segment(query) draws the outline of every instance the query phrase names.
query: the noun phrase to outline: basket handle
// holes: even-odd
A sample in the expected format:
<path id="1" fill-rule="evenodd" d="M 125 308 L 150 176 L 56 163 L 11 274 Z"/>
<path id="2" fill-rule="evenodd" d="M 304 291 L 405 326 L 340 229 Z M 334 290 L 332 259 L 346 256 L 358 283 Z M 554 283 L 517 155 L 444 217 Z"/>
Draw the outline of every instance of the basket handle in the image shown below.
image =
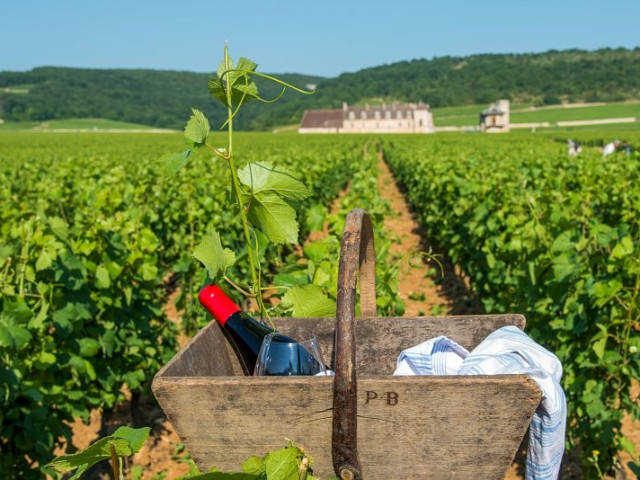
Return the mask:
<path id="1" fill-rule="evenodd" d="M 356 285 L 359 273 L 361 317 L 377 317 L 375 285 L 375 253 L 373 231 L 369 214 L 361 209 L 354 209 L 347 214 L 342 240 L 339 266 L 335 340 L 335 371 L 333 401 L 332 450 L 333 465 L 336 474 L 342 480 L 363 480 L 357 450 L 357 393 L 356 370 L 356 350 L 354 322 L 356 299 Z"/>

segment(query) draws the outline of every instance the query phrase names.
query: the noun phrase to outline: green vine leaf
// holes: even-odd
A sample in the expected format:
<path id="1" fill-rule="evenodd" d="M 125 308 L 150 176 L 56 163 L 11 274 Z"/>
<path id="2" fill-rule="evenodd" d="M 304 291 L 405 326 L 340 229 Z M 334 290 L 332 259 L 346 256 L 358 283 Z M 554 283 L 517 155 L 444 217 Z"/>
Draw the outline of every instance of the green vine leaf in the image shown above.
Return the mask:
<path id="1" fill-rule="evenodd" d="M 262 193 L 274 193 L 281 197 L 286 199 L 299 201 L 309 197 L 311 193 L 305 185 L 285 169 L 279 168 L 275 168 L 270 162 L 255 162 L 248 164 L 238 171 L 238 178 L 242 184 L 249 188 L 251 192 L 255 195 Z"/>
<path id="2" fill-rule="evenodd" d="M 0 347 L 8 347 L 14 350 L 19 350 L 27 344 L 31 340 L 32 336 L 26 326 L 33 316 L 31 311 L 21 300 L 14 302 L 6 302 L 0 315 Z"/>
<path id="3" fill-rule="evenodd" d="M 310 231 L 322 231 L 327 215 L 327 211 L 325 207 L 321 204 L 317 204 L 310 208 L 307 212 L 305 223 L 306 228 Z"/>
<path id="4" fill-rule="evenodd" d="M 181 169 L 185 166 L 190 159 L 194 149 L 191 148 L 183 152 L 169 155 L 163 159 L 165 165 L 165 169 L 166 173 L 170 176 L 174 175 Z"/>
<path id="5" fill-rule="evenodd" d="M 294 210 L 287 201 L 298 201 L 307 198 L 310 194 L 309 190 L 296 178 L 286 170 L 274 168 L 272 164 L 265 162 L 256 162 L 248 164 L 238 171 L 238 178 L 241 184 L 247 188 L 251 199 L 249 204 L 248 217 L 250 222 L 264 233 L 268 239 L 276 243 L 297 243 L 299 227 Z"/>
<path id="6" fill-rule="evenodd" d="M 193 113 L 184 129 L 184 134 L 187 139 L 193 142 L 196 146 L 200 146 L 205 143 L 210 131 L 210 125 L 205 115 L 200 111 L 198 109 L 192 108 L 192 113 Z"/>
<path id="7" fill-rule="evenodd" d="M 78 340 L 80 351 L 80 356 L 85 357 L 91 357 L 97 354 L 100 348 L 100 344 L 97 340 L 90 338 L 83 338 Z"/>
<path id="8" fill-rule="evenodd" d="M 285 448 L 274 451 L 268 453 L 265 458 L 265 465 L 266 475 L 269 480 L 298 480 L 298 464 L 297 460 L 300 452 L 298 448 Z"/>
<path id="9" fill-rule="evenodd" d="M 2 322 L 0 322 L 0 346 L 8 347 L 14 350 L 18 350 L 28 343 L 31 338 L 32 338 L 30 332 L 26 329 L 17 325 L 9 319 L 2 318 Z"/>
<path id="10" fill-rule="evenodd" d="M 315 285 L 299 285 L 291 288 L 284 294 L 282 301 L 284 305 L 292 307 L 293 311 L 293 316 L 303 318 L 334 317 L 336 312 L 336 307 L 335 302 L 326 296 L 323 292 L 321 288 Z"/>
<path id="11" fill-rule="evenodd" d="M 56 237 L 65 242 L 68 242 L 69 238 L 69 229 L 67 223 L 62 219 L 58 217 L 53 217 L 49 219 L 49 225 L 52 231 Z"/>
<path id="12" fill-rule="evenodd" d="M 298 242 L 299 225 L 295 218 L 296 216 L 295 210 L 276 194 L 258 194 L 252 199 L 248 213 L 248 218 L 252 225 L 261 230 L 269 240 L 277 244 L 281 244 L 286 243 L 293 244 Z"/>
<path id="13" fill-rule="evenodd" d="M 220 64 L 217 71 L 217 78 L 212 78 L 207 85 L 212 96 L 229 108 L 236 105 L 258 98 L 258 89 L 255 83 L 248 76 L 256 70 L 258 64 L 241 56 L 236 67 L 230 58 L 228 64 L 224 59 Z M 231 105 L 228 101 L 226 89 L 228 83 L 231 88 Z"/>
<path id="14" fill-rule="evenodd" d="M 199 475 L 182 477 L 181 480 L 266 480 L 265 474 L 258 475 L 247 473 L 219 472 L 210 472 L 203 474 Z"/>
<path id="15" fill-rule="evenodd" d="M 107 268 L 103 265 L 99 265 L 96 270 L 95 279 L 95 284 L 98 289 L 108 289 L 111 285 L 111 280 Z"/>
<path id="16" fill-rule="evenodd" d="M 115 446 L 116 454 L 128 456 L 132 453 L 129 442 L 124 439 L 119 439 L 111 437 L 106 437 L 99 440 L 85 449 L 78 453 L 59 457 L 48 464 L 47 467 L 52 467 L 60 471 L 65 472 L 76 470 L 75 474 L 69 480 L 77 480 L 86 470 L 100 461 L 110 459 L 111 457 L 111 445 Z"/>
<path id="17" fill-rule="evenodd" d="M 114 432 L 112 436 L 118 438 L 122 438 L 128 440 L 132 449 L 133 453 L 137 453 L 146 441 L 149 435 L 150 431 L 150 427 L 137 428 L 133 428 L 126 426 L 121 426 Z"/>
<path id="18" fill-rule="evenodd" d="M 580 266 L 578 262 L 575 257 L 568 254 L 562 254 L 552 259 L 553 268 L 553 272 L 554 278 L 558 283 L 564 281 L 572 276 L 579 270 Z"/>
<path id="19" fill-rule="evenodd" d="M 213 97 L 219 101 L 226 106 L 229 107 L 224 86 L 221 80 L 217 78 L 212 78 L 208 84 L 208 88 Z"/>
<path id="20" fill-rule="evenodd" d="M 62 456 L 55 459 L 46 466 L 51 467 L 63 472 L 76 471 L 70 480 L 74 480 L 79 479 L 84 472 L 99 461 L 106 460 L 111 458 L 111 446 L 113 445 L 115 451 L 118 456 L 128 456 L 139 451 L 149 435 L 150 428 L 146 427 L 139 429 L 135 429 L 128 427 L 120 427 L 110 436 L 104 437 L 78 453 Z"/>
<path id="21" fill-rule="evenodd" d="M 35 266 L 37 271 L 48 269 L 52 265 L 53 261 L 53 256 L 48 248 L 43 248 L 37 261 Z"/>
<path id="22" fill-rule="evenodd" d="M 246 460 L 242 463 L 242 467 L 245 472 L 250 474 L 259 475 L 264 474 L 266 470 L 264 457 L 263 459 L 257 456 L 251 456 Z"/>
<path id="23" fill-rule="evenodd" d="M 196 246 L 193 255 L 196 259 L 200 261 L 207 270 L 210 278 L 215 279 L 224 274 L 227 269 L 235 263 L 235 253 L 227 248 L 223 248 L 221 242 L 219 234 L 213 231 L 203 238 L 200 244 Z"/>
<path id="24" fill-rule="evenodd" d="M 623 237 L 618 244 L 616 244 L 611 253 L 611 259 L 618 259 L 626 257 L 632 255 L 634 251 L 634 247 L 633 242 L 630 237 Z"/>

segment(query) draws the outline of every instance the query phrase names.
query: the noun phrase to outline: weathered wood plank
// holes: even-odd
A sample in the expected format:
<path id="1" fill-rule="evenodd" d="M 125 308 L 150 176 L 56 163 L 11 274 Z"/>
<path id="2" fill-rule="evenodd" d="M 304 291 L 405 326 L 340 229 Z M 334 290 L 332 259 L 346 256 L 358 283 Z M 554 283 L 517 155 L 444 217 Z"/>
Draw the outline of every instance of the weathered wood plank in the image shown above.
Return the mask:
<path id="1" fill-rule="evenodd" d="M 404 349 L 436 336 L 445 335 L 471 351 L 490 333 L 503 326 L 514 325 L 523 330 L 526 321 L 522 315 L 471 315 L 466 316 L 434 317 L 395 317 L 361 318 L 355 320 L 357 348 L 357 366 L 359 374 L 389 375 L 393 372 L 398 354 Z M 210 322 L 159 372 L 160 376 L 242 375 L 242 371 L 233 351 L 229 345 L 216 322 Z M 274 321 L 280 332 L 298 339 L 306 339 L 312 333 L 317 336 L 326 363 L 333 369 L 335 320 L 331 318 L 276 318 Z"/>
<path id="2" fill-rule="evenodd" d="M 491 332 L 504 325 L 525 326 L 521 315 L 483 316 L 371 318 L 356 320 L 358 384 L 358 444 L 363 475 L 366 480 L 397 478 L 480 478 L 484 479 L 503 478 L 541 397 L 535 382 L 525 376 L 453 377 L 391 377 L 399 351 L 429 338 L 444 334 L 470 350 Z M 264 378 L 245 377 L 218 325 L 212 321 L 155 376 L 153 388 L 156 397 L 201 469 L 207 469 L 214 465 L 222 469 L 238 469 L 241 462 L 249 456 L 282 447 L 288 437 L 306 447 L 316 460 L 316 472 L 324 476 L 331 474 L 331 432 L 333 379 L 316 377 Z M 317 335 L 327 364 L 333 365 L 334 319 L 283 318 L 274 320 L 280 331 L 297 338 L 307 338 L 311 332 Z"/>
<path id="3" fill-rule="evenodd" d="M 215 319 L 203 328 L 157 373 L 156 377 L 186 377 L 243 375 L 240 365 L 229 343 L 225 338 Z"/>
<path id="4" fill-rule="evenodd" d="M 526 430 L 541 397 L 537 386 L 527 375 L 472 377 L 358 377 L 358 443 L 363 475 L 367 480 L 390 479 L 503 478 Z M 319 377 L 216 377 L 155 378 L 154 392 L 200 468 L 204 470 L 214 465 L 221 469 L 238 469 L 241 462 L 249 456 L 282 447 L 288 438 L 307 448 L 315 460 L 314 471 L 322 477 L 332 474 L 331 450 L 332 379 Z"/>

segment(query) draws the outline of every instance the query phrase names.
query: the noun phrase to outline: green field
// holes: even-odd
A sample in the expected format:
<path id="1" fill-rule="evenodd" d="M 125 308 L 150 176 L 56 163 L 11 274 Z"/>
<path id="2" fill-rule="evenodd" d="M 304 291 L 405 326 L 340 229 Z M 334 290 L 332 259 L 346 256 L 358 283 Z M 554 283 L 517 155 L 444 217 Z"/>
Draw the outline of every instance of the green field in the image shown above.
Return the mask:
<path id="1" fill-rule="evenodd" d="M 640 103 L 610 103 L 612 104 L 580 107 L 549 107 L 535 108 L 527 105 L 515 104 L 511 106 L 511 123 L 540 123 L 544 122 L 555 123 L 562 121 L 572 121 L 632 117 L 640 117 Z M 477 126 L 479 113 L 488 106 L 468 106 L 461 107 L 433 108 L 435 126 Z"/>
<path id="2" fill-rule="evenodd" d="M 341 232 L 345 211 L 359 207 L 371 211 L 376 231 L 379 316 L 400 315 L 394 264 L 384 256 L 391 243 L 380 230 L 389 211 L 385 203 L 374 198 L 378 190 L 378 151 L 383 153 L 432 242 L 461 268 L 487 313 L 523 313 L 527 318 L 527 334 L 557 354 L 564 366 L 563 384 L 569 402 L 569 441 L 582 447 L 587 468 L 594 450 L 606 470 L 626 444 L 618 429 L 624 412 L 639 415 L 629 397 L 630 382 L 640 379 L 640 235 L 637 213 L 640 208 L 639 153 L 617 153 L 604 162 L 597 146 L 611 138 L 626 138 L 632 146 L 640 146 L 640 129 L 607 127 L 605 136 L 597 130 L 516 131 L 503 135 L 445 133 L 434 135 L 318 135 L 238 133 L 234 142 L 240 170 L 249 162 L 266 161 L 295 173 L 311 194 L 292 206 L 264 194 L 279 209 L 271 226 L 280 235 L 302 239 L 326 222 L 334 232 Z M 122 385 L 137 393 L 144 392 L 156 371 L 176 352 L 173 340 L 181 332 L 192 334 L 208 320 L 193 301 L 206 276 L 192 252 L 211 228 L 219 232 L 222 245 L 240 253 L 227 274 L 236 284 L 247 280 L 247 259 L 234 210 L 229 207 L 229 185 L 224 161 L 202 153 L 173 177 L 167 176 L 160 158 L 185 147 L 181 134 L 119 133 L 42 133 L 5 131 L 0 137 L 0 248 L 0 398 L 0 416 L 8 427 L 0 436 L 0 468 L 30 468 L 27 459 L 50 460 L 58 437 L 69 433 L 68 420 L 87 417 L 92 408 L 110 409 L 123 399 Z M 314 285 L 334 299 L 339 233 L 323 243 L 294 250 L 282 240 L 261 252 L 264 286 Z M 169 277 L 182 292 L 178 307 L 185 311 L 181 325 L 165 320 L 166 284 Z M 123 125 L 114 121 L 53 122 L 71 128 Z M 586 146 L 580 158 L 568 158 L 565 140 L 569 136 Z M 224 144 L 221 132 L 208 136 L 212 146 Z M 327 214 L 338 197 L 341 203 L 339 214 Z M 251 206 L 263 208 L 258 191 Z M 280 302 L 278 315 L 293 313 Z M 35 469 L 23 478 L 42 478 Z M 301 228 L 288 228 L 295 217 Z"/>
<path id="3" fill-rule="evenodd" d="M 480 112 L 488 108 L 488 105 L 469 105 L 470 106 L 432 108 L 432 112 L 436 126 L 456 126 L 477 125 Z M 511 107 L 512 111 L 515 110 L 531 107 L 531 104 L 512 104 Z"/>
<path id="4" fill-rule="evenodd" d="M 0 123 L 0 132 L 7 131 L 19 131 L 30 130 L 38 126 L 39 124 L 38 122 L 28 121 L 23 122 L 8 122 Z"/>
<path id="5" fill-rule="evenodd" d="M 67 130 L 84 130 L 88 131 L 103 130 L 147 130 L 156 129 L 156 127 L 110 120 L 106 119 L 88 118 L 72 119 L 50 120 L 41 123 L 35 122 L 6 122 L 0 125 L 0 131 L 9 130 L 33 130 L 44 131 Z"/>
<path id="6" fill-rule="evenodd" d="M 27 94 L 34 86 L 34 84 L 21 84 L 17 85 L 13 85 L 9 87 L 6 87 L 3 89 L 5 93 L 18 94 Z"/>
<path id="7" fill-rule="evenodd" d="M 581 136 L 596 137 L 602 139 L 601 144 L 605 144 L 615 138 L 624 139 L 628 139 L 633 137 L 637 137 L 640 132 L 640 121 L 634 123 L 589 125 L 566 127 L 548 127 L 535 129 L 539 133 L 552 133 L 557 136 L 564 134 L 570 136 Z"/>
<path id="8" fill-rule="evenodd" d="M 554 123 L 561 121 L 571 121 L 631 117 L 640 117 L 640 103 L 621 103 L 617 104 L 610 104 L 599 106 L 580 107 L 570 108 L 546 108 L 528 112 L 512 112 L 511 117 L 511 122 L 516 123 L 549 122 Z"/>

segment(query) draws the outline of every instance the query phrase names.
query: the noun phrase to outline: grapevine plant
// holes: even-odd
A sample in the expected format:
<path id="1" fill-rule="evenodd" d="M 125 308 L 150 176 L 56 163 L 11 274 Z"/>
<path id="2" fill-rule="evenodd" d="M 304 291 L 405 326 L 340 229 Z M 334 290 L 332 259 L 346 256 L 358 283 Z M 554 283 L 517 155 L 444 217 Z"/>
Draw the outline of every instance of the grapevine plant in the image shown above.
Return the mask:
<path id="1" fill-rule="evenodd" d="M 150 430 L 148 427 L 136 429 L 124 426 L 118 428 L 112 435 L 102 438 L 83 450 L 74 454 L 58 457 L 48 465 L 64 472 L 75 472 L 68 480 L 78 480 L 89 468 L 102 461 L 107 461 L 110 465 L 114 480 L 125 480 L 123 460 L 130 455 L 139 452 L 149 435 Z M 214 467 L 209 472 L 202 474 L 192 471 L 182 478 L 192 480 L 320 480 L 311 473 L 311 467 L 313 460 L 303 449 L 290 442 L 285 447 L 269 452 L 262 457 L 252 456 L 242 463 L 243 473 L 221 472 Z"/>
<path id="2" fill-rule="evenodd" d="M 419 145 L 408 139 L 386 143 L 385 153 L 392 169 L 407 190 L 409 199 L 432 237 L 465 272 L 488 313 L 521 312 L 526 315 L 529 335 L 556 353 L 563 364 L 563 383 L 568 405 L 567 439 L 571 447 L 579 447 L 586 479 L 600 479 L 621 469 L 620 453 L 625 452 L 638 462 L 633 442 L 622 433 L 622 421 L 625 413 L 635 419 L 640 418 L 638 399 L 632 388 L 640 378 L 640 227 L 637 216 L 640 206 L 637 161 L 631 156 L 617 156 L 603 163 L 600 152 L 586 151 L 576 162 L 567 162 L 566 153 L 559 154 L 556 145 L 527 138 L 527 149 L 515 154 L 511 142 L 498 144 L 492 139 L 476 139 L 465 148 L 461 141 Z"/>
<path id="3" fill-rule="evenodd" d="M 175 175 L 192 160 L 197 152 L 203 149 L 213 154 L 213 168 L 217 169 L 220 163 L 226 164 L 229 179 L 230 197 L 240 225 L 245 247 L 238 253 L 223 246 L 220 234 L 212 228 L 193 250 L 193 255 L 205 267 L 209 282 L 224 282 L 235 290 L 254 300 L 261 315 L 270 320 L 270 313 L 263 301 L 264 281 L 261 259 L 269 245 L 298 244 L 299 229 L 295 207 L 311 195 L 306 186 L 288 170 L 263 161 L 251 162 L 239 168 L 234 155 L 233 140 L 233 121 L 243 105 L 252 100 L 271 103 L 281 97 L 288 88 L 307 95 L 314 92 L 305 91 L 271 76 L 256 72 L 257 64 L 243 57 L 235 65 L 225 45 L 223 59 L 214 78 L 207 84 L 212 96 L 226 107 L 227 117 L 221 128 L 226 130 L 226 146 L 220 147 L 209 144 L 210 123 L 201 111 L 194 109 L 183 133 L 190 145 L 185 151 L 165 157 L 165 168 L 170 175 Z M 210 472 L 188 477 L 201 480 L 220 480 L 235 478 L 249 480 L 312 480 L 312 458 L 296 445 L 289 443 L 285 448 L 267 453 L 263 458 L 252 456 L 242 464 L 243 473 Z M 111 436 L 101 439 L 80 452 L 60 457 L 46 465 L 66 472 L 76 470 L 72 479 L 79 478 L 88 467 L 104 459 L 110 460 L 114 478 L 123 478 L 122 458 L 137 452 L 148 435 L 148 429 L 130 429 L 122 427 Z M 303 311 L 306 316 L 332 316 L 335 311 L 335 304 L 317 285 L 279 285 L 278 290 L 286 290 L 281 302 L 294 311 Z M 266 99 L 260 96 L 257 86 L 253 80 L 255 76 L 277 83 L 283 88 L 275 99 Z M 246 258 L 249 276 L 249 284 L 231 278 L 230 270 Z"/>
<path id="4" fill-rule="evenodd" d="M 249 284 L 232 280 L 227 273 L 239 257 L 236 253 L 222 245 L 219 232 L 212 229 L 196 247 L 193 254 L 205 267 L 212 282 L 224 281 L 236 290 L 255 301 L 262 316 L 270 319 L 270 314 L 263 301 L 264 281 L 260 258 L 268 244 L 298 244 L 299 228 L 296 216 L 296 205 L 311 195 L 306 186 L 288 170 L 263 161 L 251 162 L 239 168 L 234 155 L 233 132 L 234 119 L 243 105 L 251 101 L 274 103 L 289 89 L 305 94 L 313 93 L 298 88 L 274 77 L 256 71 L 257 64 L 246 58 L 240 58 L 236 64 L 231 60 L 226 44 L 223 59 L 217 70 L 217 75 L 207 84 L 211 95 L 227 109 L 227 117 L 221 128 L 226 130 L 226 145 L 222 147 L 213 146 L 208 140 L 210 129 L 209 121 L 201 111 L 195 109 L 184 130 L 185 137 L 190 143 L 188 150 L 166 157 L 166 167 L 169 173 L 175 174 L 189 162 L 197 151 L 204 148 L 213 154 L 213 168 L 217 168 L 220 161 L 226 164 L 230 187 L 230 197 L 241 226 L 244 243 L 242 255 L 246 255 L 249 273 Z M 283 302 L 296 309 L 304 303 L 307 315 L 323 316 L 332 314 L 335 309 L 333 302 L 324 295 L 320 289 L 309 285 L 291 287 L 284 295 Z M 260 95 L 253 77 L 260 77 L 279 85 L 283 88 L 275 99 L 265 99 Z"/>
<path id="5" fill-rule="evenodd" d="M 82 186 L 71 201 L 62 202 L 71 181 L 48 186 L 47 193 L 32 201 L 30 190 L 35 188 L 37 164 L 25 161 L 20 168 L 25 171 L 24 182 L 1 182 L 9 187 L 0 225 L 0 470 L 2 478 L 41 478 L 43 465 L 51 459 L 53 450 L 62 437 L 71 442 L 70 422 L 75 418 L 87 419 L 92 409 L 108 411 L 124 398 L 123 385 L 136 397 L 144 392 L 150 378 L 171 356 L 177 345 L 173 323 L 158 321 L 161 313 L 157 306 L 162 303 L 159 240 L 148 226 L 149 212 L 144 207 L 130 208 L 135 192 L 133 186 L 123 183 L 124 170 L 116 170 L 95 176 L 87 164 L 87 178 L 77 177 Z M 11 199 L 21 199 L 19 205 Z"/>

